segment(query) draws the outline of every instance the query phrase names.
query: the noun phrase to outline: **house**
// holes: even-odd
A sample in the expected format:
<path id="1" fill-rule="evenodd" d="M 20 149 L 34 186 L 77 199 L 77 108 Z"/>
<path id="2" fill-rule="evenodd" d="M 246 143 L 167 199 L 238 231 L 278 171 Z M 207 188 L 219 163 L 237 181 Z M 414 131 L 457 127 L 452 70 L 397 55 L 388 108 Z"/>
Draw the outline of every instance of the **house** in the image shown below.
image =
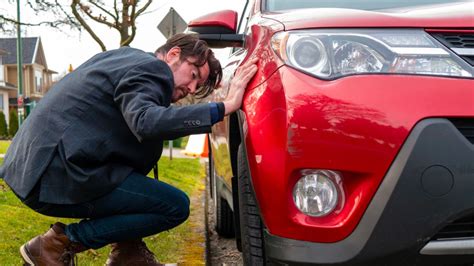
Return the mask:
<path id="1" fill-rule="evenodd" d="M 23 61 L 23 98 L 25 99 L 25 103 L 34 103 L 40 100 L 50 88 L 53 82 L 52 77 L 53 74 L 58 74 L 54 71 L 49 69 L 48 68 L 40 37 L 27 37 L 22 39 L 22 45 L 23 49 L 22 53 Z M 17 68 L 17 57 L 16 38 L 0 38 L 0 48 L 6 52 L 3 56 L 3 66 L 0 67 L 5 79 L 5 83 L 8 83 L 16 87 L 18 85 Z M 10 108 L 17 108 L 17 90 L 8 90 Z"/>
<path id="2" fill-rule="evenodd" d="M 9 120 L 9 94 L 12 93 L 12 94 L 17 91 L 17 89 L 14 85 L 7 82 L 6 83 L 5 74 L 3 63 L 3 57 L 8 53 L 4 50 L 0 48 L 0 111 L 4 112 L 6 119 L 7 124 Z"/>

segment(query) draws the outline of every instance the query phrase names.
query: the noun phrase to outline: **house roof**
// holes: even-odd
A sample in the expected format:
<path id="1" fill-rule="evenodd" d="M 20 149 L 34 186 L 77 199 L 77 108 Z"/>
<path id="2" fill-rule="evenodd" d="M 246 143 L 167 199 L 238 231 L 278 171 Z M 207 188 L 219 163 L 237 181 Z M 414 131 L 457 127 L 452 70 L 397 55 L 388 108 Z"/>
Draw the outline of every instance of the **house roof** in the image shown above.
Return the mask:
<path id="1" fill-rule="evenodd" d="M 40 41 L 40 37 L 26 37 L 22 39 L 22 44 L 23 50 L 22 54 L 23 60 L 23 64 L 34 64 L 36 56 Z M 17 45 L 16 47 L 17 38 L 0 38 L 0 49 L 6 50 L 7 54 L 3 55 L 3 64 L 17 64 Z"/>

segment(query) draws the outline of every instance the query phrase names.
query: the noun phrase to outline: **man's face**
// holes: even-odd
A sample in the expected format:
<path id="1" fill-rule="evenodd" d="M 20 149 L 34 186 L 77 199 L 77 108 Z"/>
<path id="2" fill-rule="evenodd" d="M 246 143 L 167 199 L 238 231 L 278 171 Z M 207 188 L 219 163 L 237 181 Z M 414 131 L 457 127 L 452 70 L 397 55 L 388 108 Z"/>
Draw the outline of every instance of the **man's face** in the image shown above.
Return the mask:
<path id="1" fill-rule="evenodd" d="M 205 65 L 198 67 L 193 64 L 197 60 L 191 57 L 186 59 L 182 61 L 179 61 L 171 65 L 171 69 L 173 73 L 174 77 L 174 85 L 175 85 L 172 96 L 172 102 L 175 102 L 185 97 L 189 93 L 194 94 L 199 87 L 208 79 L 209 73 L 209 66 L 207 61 Z"/>
<path id="2" fill-rule="evenodd" d="M 201 86 L 208 79 L 209 73 L 209 66 L 207 62 L 202 66 L 198 67 L 193 64 L 197 61 L 195 57 L 190 57 L 180 60 L 180 49 L 176 47 L 170 50 L 164 58 L 165 62 L 169 65 L 173 73 L 174 81 L 174 87 L 171 101 L 175 102 L 185 97 L 188 93 L 193 94 L 196 92 L 197 88 Z"/>

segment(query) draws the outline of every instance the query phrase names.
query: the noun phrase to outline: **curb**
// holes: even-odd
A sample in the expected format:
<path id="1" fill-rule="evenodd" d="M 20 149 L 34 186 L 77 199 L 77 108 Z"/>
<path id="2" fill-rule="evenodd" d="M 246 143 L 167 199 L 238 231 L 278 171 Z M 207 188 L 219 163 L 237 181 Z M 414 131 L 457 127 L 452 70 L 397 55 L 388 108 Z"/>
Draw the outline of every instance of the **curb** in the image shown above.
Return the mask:
<path id="1" fill-rule="evenodd" d="M 204 192 L 205 194 L 204 203 L 205 213 L 204 211 L 205 232 L 205 265 L 210 266 L 211 266 L 211 262 L 210 241 L 210 235 L 208 214 L 209 200 L 209 181 L 208 183 L 209 178 L 208 173 L 209 175 L 209 164 L 207 160 L 205 163 L 204 161 L 206 174 L 205 181 L 205 188 Z"/>

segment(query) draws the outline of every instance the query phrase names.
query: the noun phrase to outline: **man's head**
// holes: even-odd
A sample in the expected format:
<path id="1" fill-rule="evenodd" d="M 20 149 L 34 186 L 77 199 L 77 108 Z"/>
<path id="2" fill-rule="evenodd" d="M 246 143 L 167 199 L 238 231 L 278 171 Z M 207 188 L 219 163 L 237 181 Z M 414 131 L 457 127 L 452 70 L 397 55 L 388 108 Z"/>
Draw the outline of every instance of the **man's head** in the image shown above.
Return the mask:
<path id="1" fill-rule="evenodd" d="M 198 35 L 194 34 L 177 34 L 172 37 L 162 46 L 156 50 L 155 55 L 166 62 L 170 67 L 173 73 L 175 85 L 172 97 L 172 102 L 175 102 L 184 97 L 189 93 L 193 94 L 200 98 L 206 97 L 217 87 L 221 80 L 222 76 L 222 70 L 219 61 L 215 58 L 214 54 L 205 41 L 199 40 Z"/>

